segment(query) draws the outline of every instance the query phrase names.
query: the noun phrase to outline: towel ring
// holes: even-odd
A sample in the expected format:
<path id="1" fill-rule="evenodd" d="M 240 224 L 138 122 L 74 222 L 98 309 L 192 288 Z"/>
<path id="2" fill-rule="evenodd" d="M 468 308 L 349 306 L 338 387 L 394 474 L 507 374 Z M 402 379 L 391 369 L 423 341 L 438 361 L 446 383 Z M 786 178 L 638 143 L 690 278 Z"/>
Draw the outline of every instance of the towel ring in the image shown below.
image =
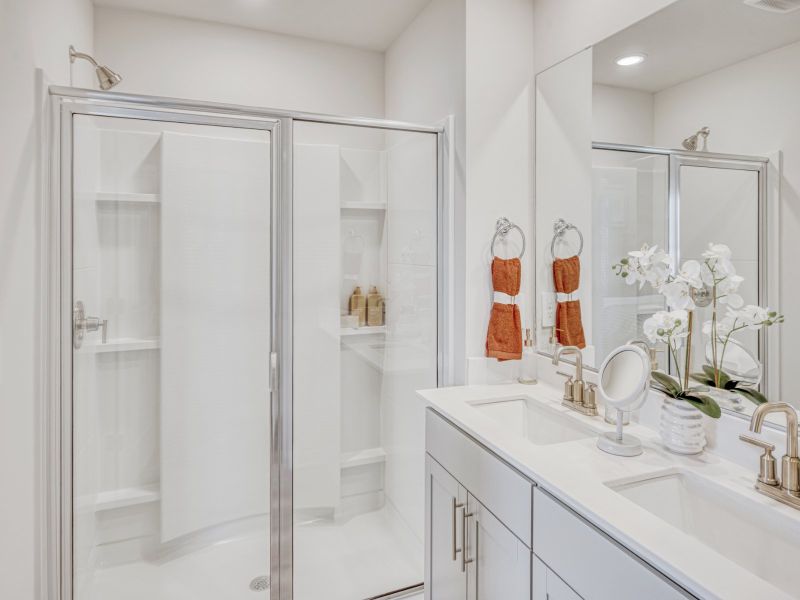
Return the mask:
<path id="1" fill-rule="evenodd" d="M 496 231 L 493 237 L 491 245 L 491 252 L 493 256 L 496 256 L 495 247 L 498 237 L 504 239 L 512 229 L 518 230 L 520 234 L 522 242 L 522 248 L 519 257 L 520 259 L 524 255 L 526 246 L 526 240 L 524 232 L 521 228 L 504 217 L 500 217 L 496 223 Z"/>
<path id="2" fill-rule="evenodd" d="M 584 239 L 580 230 L 574 225 L 565 221 L 564 219 L 559 218 L 554 222 L 553 229 L 554 233 L 550 248 L 551 252 L 551 258 L 555 260 L 555 243 L 564 236 L 568 230 L 574 230 L 578 235 L 580 243 L 576 256 L 580 256 L 582 252 L 584 244 Z"/>

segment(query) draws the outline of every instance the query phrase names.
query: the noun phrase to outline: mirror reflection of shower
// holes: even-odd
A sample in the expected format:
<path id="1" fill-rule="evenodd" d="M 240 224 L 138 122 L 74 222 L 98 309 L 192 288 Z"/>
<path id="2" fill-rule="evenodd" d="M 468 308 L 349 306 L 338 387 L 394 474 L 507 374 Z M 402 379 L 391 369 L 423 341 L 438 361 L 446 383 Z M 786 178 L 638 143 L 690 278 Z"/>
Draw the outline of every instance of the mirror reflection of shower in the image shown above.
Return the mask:
<path id="1" fill-rule="evenodd" d="M 682 145 L 684 149 L 691 151 L 698 151 L 698 143 L 701 137 L 702 139 L 702 147 L 700 151 L 707 152 L 707 141 L 710 134 L 710 127 L 703 127 L 691 136 L 683 140 Z"/>
<path id="2" fill-rule="evenodd" d="M 122 77 L 106 65 L 99 65 L 95 59 L 88 54 L 76 51 L 74 47 L 70 46 L 69 50 L 70 62 L 74 63 L 76 59 L 80 58 L 88 61 L 95 67 L 95 71 L 100 88 L 105 91 L 114 87 L 122 81 Z"/>

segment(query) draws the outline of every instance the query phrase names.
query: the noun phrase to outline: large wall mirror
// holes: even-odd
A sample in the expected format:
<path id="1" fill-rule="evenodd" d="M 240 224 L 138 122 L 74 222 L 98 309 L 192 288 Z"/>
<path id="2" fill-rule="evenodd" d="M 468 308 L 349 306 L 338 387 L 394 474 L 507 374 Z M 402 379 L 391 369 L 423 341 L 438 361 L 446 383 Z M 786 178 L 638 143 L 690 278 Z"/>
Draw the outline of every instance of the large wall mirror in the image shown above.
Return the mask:
<path id="1" fill-rule="evenodd" d="M 800 408 L 800 382 L 792 376 L 790 343 L 800 332 L 794 296 L 800 289 L 800 237 L 800 10 L 782 12 L 766 4 L 741 0 L 677 0 L 662 10 L 536 75 L 536 320 L 539 351 L 551 354 L 556 343 L 583 347 L 584 364 L 597 368 L 615 347 L 638 338 L 656 348 L 660 367 L 676 376 L 685 369 L 685 358 L 652 338 L 675 323 L 659 313 L 680 309 L 680 299 L 664 295 L 663 278 L 703 279 L 705 273 L 680 273 L 681 265 L 716 265 L 716 277 L 689 288 L 692 301 L 692 373 L 716 361 L 723 371 L 775 401 L 787 401 Z M 720 393 L 721 408 L 744 415 L 750 415 L 759 397 Z M 661 266 L 647 270 L 649 282 L 624 271 L 639 258 Z M 717 276 L 717 345 L 709 334 L 713 304 L 706 305 Z M 758 328 L 754 323 L 772 320 L 775 311 L 786 320 Z M 753 306 L 770 307 L 768 313 L 745 313 Z M 751 325 L 726 335 L 737 314 L 736 326 Z"/>

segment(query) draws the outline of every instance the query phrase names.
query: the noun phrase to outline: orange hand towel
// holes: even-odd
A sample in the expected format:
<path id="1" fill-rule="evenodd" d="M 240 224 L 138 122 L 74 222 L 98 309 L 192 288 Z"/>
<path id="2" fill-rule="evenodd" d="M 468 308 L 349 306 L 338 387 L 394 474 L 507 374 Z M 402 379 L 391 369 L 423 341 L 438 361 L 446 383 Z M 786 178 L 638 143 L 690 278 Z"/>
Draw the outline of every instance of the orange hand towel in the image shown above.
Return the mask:
<path id="1" fill-rule="evenodd" d="M 495 257 L 492 262 L 491 268 L 493 288 L 495 292 L 501 292 L 513 296 L 519 295 L 521 280 L 521 262 L 519 258 L 503 259 Z"/>
<path id="2" fill-rule="evenodd" d="M 581 318 L 580 300 L 557 302 L 556 319 L 557 337 L 560 344 L 567 346 L 575 346 L 582 349 L 586 346 L 583 328 Z"/>
<path id="3" fill-rule="evenodd" d="M 561 293 L 569 294 L 577 290 L 579 286 L 580 276 L 580 260 L 578 256 L 574 256 L 565 259 L 557 258 L 553 261 L 553 275 L 555 291 Z"/>
<path id="4" fill-rule="evenodd" d="M 585 337 L 582 325 L 580 300 L 571 300 L 557 303 L 556 318 L 556 333 L 558 341 L 563 345 L 572 345 L 581 348 L 585 347 Z M 557 258 L 553 262 L 553 275 L 554 285 L 556 293 L 571 294 L 578 289 L 580 281 L 580 260 L 577 255 L 566 259 Z"/>
<path id="5" fill-rule="evenodd" d="M 493 303 L 489 324 L 486 343 L 486 356 L 496 358 L 500 361 L 521 359 L 522 353 L 522 337 L 520 313 L 517 305 L 511 304 Z"/>

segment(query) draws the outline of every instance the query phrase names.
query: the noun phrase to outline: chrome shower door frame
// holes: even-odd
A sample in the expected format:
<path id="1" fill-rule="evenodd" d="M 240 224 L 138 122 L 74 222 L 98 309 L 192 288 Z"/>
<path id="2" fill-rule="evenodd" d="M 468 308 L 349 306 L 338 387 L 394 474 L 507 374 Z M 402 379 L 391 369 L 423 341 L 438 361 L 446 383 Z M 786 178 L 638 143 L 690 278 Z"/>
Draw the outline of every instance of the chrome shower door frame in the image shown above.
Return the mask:
<path id="1" fill-rule="evenodd" d="M 73 260 L 73 131 L 74 117 L 79 115 L 261 130 L 270 133 L 270 158 L 265 167 L 270 169 L 270 271 L 269 275 L 271 336 L 270 343 L 270 393 L 271 413 L 271 449 L 275 449 L 275 406 L 281 406 L 281 391 L 276 371 L 281 365 L 277 359 L 281 340 L 284 336 L 283 299 L 276 293 L 281 287 L 281 220 L 287 211 L 285 206 L 287 196 L 290 213 L 291 198 L 282 187 L 281 153 L 285 123 L 271 115 L 240 117 L 225 111 L 217 112 L 193 105 L 151 105 L 121 100 L 114 93 L 103 94 L 101 98 L 91 98 L 69 88 L 51 88 L 51 138 L 52 146 L 50 183 L 52 201 L 48 217 L 49 239 L 49 274 L 43 290 L 47 303 L 44 347 L 50 355 L 46 358 L 49 387 L 45 404 L 46 429 L 43 490 L 47 494 L 42 506 L 41 597 L 50 600 L 73 600 L 73 491 L 73 346 L 72 342 Z M 270 518 L 279 506 L 272 503 L 276 493 L 270 474 Z"/>
<path id="2" fill-rule="evenodd" d="M 770 181 L 770 157 L 704 152 L 692 152 L 684 150 L 593 141 L 591 149 L 664 156 L 668 158 L 668 197 L 667 201 L 668 251 L 676 264 L 680 264 L 680 170 L 682 166 L 690 166 L 755 172 L 758 177 L 757 195 L 758 275 L 758 303 L 762 306 L 773 304 L 779 300 L 779 268 L 780 262 L 778 238 L 778 197 L 773 190 L 776 183 Z M 780 333 L 778 328 L 762 328 L 758 334 L 758 350 L 763 369 L 762 391 L 766 396 L 780 391 L 778 369 L 770 368 L 770 356 L 779 356 Z M 740 417 L 741 413 L 723 408 L 726 413 Z"/>
<path id="3" fill-rule="evenodd" d="M 44 443 L 41 484 L 40 588 L 42 600 L 73 600 L 72 563 L 72 123 L 75 114 L 261 129 L 271 131 L 271 194 L 270 319 L 271 325 L 270 384 L 270 566 L 272 600 L 293 600 L 293 350 L 292 346 L 293 252 L 293 130 L 295 121 L 431 134 L 436 136 L 437 167 L 437 386 L 454 384 L 454 319 L 445 311 L 454 305 L 452 273 L 445 277 L 445 268 L 452 266 L 454 242 L 454 191 L 450 179 L 453 157 L 452 119 L 441 125 L 431 126 L 380 119 L 327 115 L 239 105 L 51 86 L 50 141 L 50 172 L 45 187 L 44 234 L 47 269 L 41 280 L 44 313 L 40 344 L 44 350 L 40 370 L 43 382 Z"/>

